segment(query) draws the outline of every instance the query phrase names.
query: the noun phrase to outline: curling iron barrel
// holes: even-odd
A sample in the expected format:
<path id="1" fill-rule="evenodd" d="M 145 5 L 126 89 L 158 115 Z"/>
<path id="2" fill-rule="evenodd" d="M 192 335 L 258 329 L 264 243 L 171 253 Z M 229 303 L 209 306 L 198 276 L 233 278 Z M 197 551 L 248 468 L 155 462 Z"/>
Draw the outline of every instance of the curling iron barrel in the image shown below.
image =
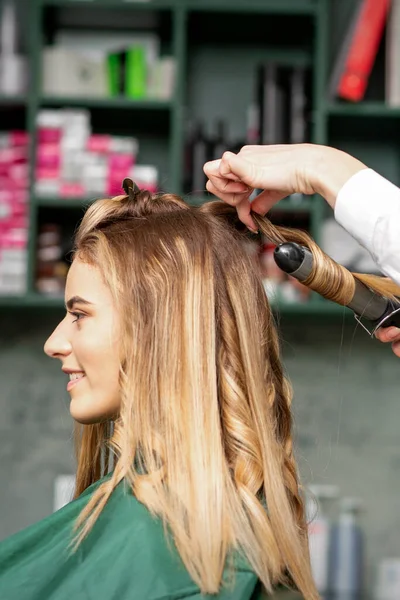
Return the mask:
<path id="1" fill-rule="evenodd" d="M 387 327 L 393 325 L 400 328 L 400 312 L 394 313 L 395 309 L 400 309 L 400 303 L 396 304 L 392 301 L 377 294 L 371 290 L 360 281 L 355 278 L 355 291 L 352 299 L 347 305 L 356 315 L 373 322 L 378 326 Z M 276 263 L 280 269 L 302 282 L 306 281 L 313 269 L 313 256 L 309 249 L 293 242 L 289 242 L 278 245 L 274 252 L 274 258 Z"/>

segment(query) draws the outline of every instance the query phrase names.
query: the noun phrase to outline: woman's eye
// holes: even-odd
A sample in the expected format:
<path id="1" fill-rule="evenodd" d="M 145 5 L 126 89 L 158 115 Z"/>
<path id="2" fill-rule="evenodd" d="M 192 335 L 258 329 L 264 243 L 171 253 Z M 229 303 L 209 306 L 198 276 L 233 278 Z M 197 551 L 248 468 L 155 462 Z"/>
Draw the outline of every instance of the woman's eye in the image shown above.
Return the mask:
<path id="1" fill-rule="evenodd" d="M 84 316 L 82 313 L 71 312 L 70 314 L 76 318 L 71 322 L 74 323 L 81 320 Z"/>

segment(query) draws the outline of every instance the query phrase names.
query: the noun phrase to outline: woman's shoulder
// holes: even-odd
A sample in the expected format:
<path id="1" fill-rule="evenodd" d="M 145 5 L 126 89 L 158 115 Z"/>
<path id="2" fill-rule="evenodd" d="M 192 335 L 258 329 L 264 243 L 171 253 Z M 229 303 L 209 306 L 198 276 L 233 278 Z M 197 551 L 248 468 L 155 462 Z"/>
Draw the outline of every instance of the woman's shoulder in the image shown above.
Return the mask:
<path id="1" fill-rule="evenodd" d="M 0 587 L 3 600 L 68 600 L 82 597 L 102 600 L 114 597 L 123 600 L 134 597 L 143 600 L 170 600 L 195 596 L 200 592 L 189 576 L 171 540 L 167 539 L 162 521 L 154 516 L 136 499 L 124 481 L 116 488 L 88 536 L 73 553 L 71 546 L 74 523 L 87 502 L 103 480 L 91 486 L 78 498 L 47 518 L 7 539 L 0 544 Z M 224 591 L 216 598 L 238 600 L 249 600 L 258 580 L 251 571 L 240 565 L 236 574 L 234 587 L 227 596 Z"/>

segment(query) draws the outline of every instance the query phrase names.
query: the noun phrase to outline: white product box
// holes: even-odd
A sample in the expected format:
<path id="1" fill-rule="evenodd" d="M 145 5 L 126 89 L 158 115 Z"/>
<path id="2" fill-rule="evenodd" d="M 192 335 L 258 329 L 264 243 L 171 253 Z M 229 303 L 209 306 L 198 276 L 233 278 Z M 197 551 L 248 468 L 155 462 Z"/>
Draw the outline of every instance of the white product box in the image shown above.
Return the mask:
<path id="1" fill-rule="evenodd" d="M 70 49 L 56 47 L 51 47 L 45 48 L 43 52 L 43 71 L 42 90 L 45 95 L 54 96 L 65 96 L 72 97 L 76 96 L 107 97 L 107 76 L 105 64 L 91 59 Z"/>

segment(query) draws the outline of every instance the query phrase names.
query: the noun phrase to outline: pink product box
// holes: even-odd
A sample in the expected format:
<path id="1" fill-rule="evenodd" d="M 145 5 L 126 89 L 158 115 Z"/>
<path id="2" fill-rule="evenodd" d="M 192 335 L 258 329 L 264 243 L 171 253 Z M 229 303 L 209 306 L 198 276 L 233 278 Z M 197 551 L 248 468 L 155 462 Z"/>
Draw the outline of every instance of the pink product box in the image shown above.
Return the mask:
<path id="1" fill-rule="evenodd" d="M 28 180 L 19 180 L 13 179 L 7 174 L 0 174 L 0 196 L 4 192 L 11 193 L 18 192 L 23 193 L 28 187 Z"/>
<path id="2" fill-rule="evenodd" d="M 14 231 L 27 231 L 28 229 L 28 219 L 26 214 L 22 215 L 12 215 L 11 218 L 6 221 L 4 227 L 9 231 L 13 230 Z"/>
<path id="3" fill-rule="evenodd" d="M 60 177 L 60 168 L 54 167 L 56 168 L 46 167 L 38 167 L 35 171 L 35 177 L 37 181 L 44 180 L 58 180 Z"/>
<path id="4" fill-rule="evenodd" d="M 29 166 L 26 164 L 18 164 L 10 166 L 8 175 L 12 183 L 15 187 L 23 189 L 29 187 Z"/>
<path id="5" fill-rule="evenodd" d="M 112 136 L 108 135 L 93 134 L 88 137 L 86 148 L 89 152 L 103 153 L 107 153 L 110 151 L 111 145 Z"/>
<path id="6" fill-rule="evenodd" d="M 38 144 L 44 143 L 51 144 L 60 143 L 62 136 L 62 128 L 60 127 L 55 128 L 47 127 L 39 127 L 37 131 L 37 136 Z"/>
<path id="7" fill-rule="evenodd" d="M 122 186 L 122 181 L 124 180 L 118 179 L 108 179 L 106 183 L 106 195 L 112 197 L 122 195 L 124 194 L 124 192 L 121 186 Z"/>
<path id="8" fill-rule="evenodd" d="M 22 204 L 18 204 L 10 205 L 0 204 L 0 222 L 2 226 L 8 228 L 15 227 L 21 223 L 21 219 L 26 220 L 28 214 L 26 209 L 26 205 Z"/>
<path id="9" fill-rule="evenodd" d="M 61 149 L 59 144 L 53 143 L 40 143 L 37 148 L 36 163 L 38 168 L 59 168 L 61 164 Z"/>
<path id="10" fill-rule="evenodd" d="M 114 171 L 125 171 L 125 175 L 126 177 L 129 171 L 135 164 L 134 158 L 131 154 L 121 153 L 115 153 L 109 155 L 108 162 L 108 166 L 111 173 Z"/>
<path id="11" fill-rule="evenodd" d="M 135 157 L 138 150 L 138 143 L 136 139 L 128 137 L 96 134 L 93 134 L 88 137 L 86 145 L 86 150 L 98 153 L 116 153 L 121 154 L 125 153 Z"/>
<path id="12" fill-rule="evenodd" d="M 26 215 L 28 211 L 27 198 L 28 195 L 27 190 L 18 191 L 0 190 L 0 219 L 7 219 L 14 216 L 21 216 Z"/>
<path id="13" fill-rule="evenodd" d="M 23 227 L 10 228 L 0 228 L 0 248 L 5 249 L 23 249 L 27 247 L 28 237 L 28 232 L 27 228 Z"/>
<path id="14" fill-rule="evenodd" d="M 19 130 L 13 130 L 9 132 L 10 145 L 15 146 L 28 146 L 29 144 L 29 133 L 25 131 Z"/>
<path id="15" fill-rule="evenodd" d="M 21 238 L 20 236 L 16 236 L 12 230 L 4 235 L 0 234 L 0 249 L 25 249 L 27 246 L 27 239 Z"/>
<path id="16" fill-rule="evenodd" d="M 26 164 L 13 164 L 6 166 L 0 164 L 0 189 L 12 190 L 15 189 L 23 189 L 29 187 L 29 166 Z"/>
<path id="17" fill-rule="evenodd" d="M 59 196 L 62 198 L 84 198 L 86 195 L 86 189 L 84 185 L 78 182 L 73 183 L 67 182 L 61 182 L 60 185 Z"/>
<path id="18" fill-rule="evenodd" d="M 0 165 L 20 164 L 24 164 L 28 162 L 29 158 L 29 150 L 25 147 L 11 147 L 7 148 L 0 148 Z"/>
<path id="19" fill-rule="evenodd" d="M 0 178 L 0 204 L 7 204 L 11 206 L 18 204 L 21 204 L 27 206 L 29 196 L 28 189 L 17 189 L 14 187 L 8 185 L 8 179 L 7 181 L 7 185 L 2 185 L 3 181 Z"/>
<path id="20" fill-rule="evenodd" d="M 86 188 L 81 182 L 70 182 L 62 181 L 60 177 L 56 177 L 49 179 L 37 179 L 35 189 L 37 196 L 54 197 L 62 199 L 81 198 L 87 197 Z"/>

